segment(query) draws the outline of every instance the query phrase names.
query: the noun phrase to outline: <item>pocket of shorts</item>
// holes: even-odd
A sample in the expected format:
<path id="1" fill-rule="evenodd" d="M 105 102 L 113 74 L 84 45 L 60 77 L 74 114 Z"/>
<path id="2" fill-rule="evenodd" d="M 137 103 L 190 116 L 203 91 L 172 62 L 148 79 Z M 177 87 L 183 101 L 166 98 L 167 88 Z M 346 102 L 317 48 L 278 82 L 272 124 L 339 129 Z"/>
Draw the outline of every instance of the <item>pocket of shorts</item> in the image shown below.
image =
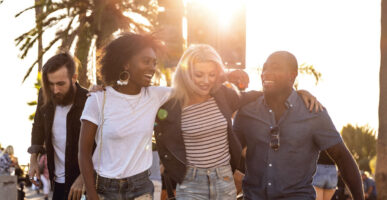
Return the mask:
<path id="1" fill-rule="evenodd" d="M 152 182 L 149 178 L 146 178 L 136 182 L 135 185 L 134 191 L 151 192 L 155 191 L 154 190 L 154 186 Z"/>
<path id="2" fill-rule="evenodd" d="M 102 184 L 98 184 L 96 188 L 97 193 L 99 194 L 103 194 L 104 193 L 106 189 L 104 185 Z"/>

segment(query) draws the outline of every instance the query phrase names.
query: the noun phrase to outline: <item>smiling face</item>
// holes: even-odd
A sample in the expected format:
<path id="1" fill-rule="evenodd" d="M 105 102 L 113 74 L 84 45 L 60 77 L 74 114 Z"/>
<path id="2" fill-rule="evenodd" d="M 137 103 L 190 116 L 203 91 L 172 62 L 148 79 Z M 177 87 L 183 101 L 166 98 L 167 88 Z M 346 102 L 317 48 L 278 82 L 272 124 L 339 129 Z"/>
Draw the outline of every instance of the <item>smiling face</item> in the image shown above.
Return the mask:
<path id="1" fill-rule="evenodd" d="M 151 81 L 152 78 L 155 72 L 156 62 L 156 54 L 155 52 L 152 48 L 148 47 L 150 48 L 145 48 L 131 58 L 129 64 L 125 69 L 129 72 L 130 76 L 129 82 L 141 88 L 142 87 L 146 87 L 150 85 Z"/>
<path id="2" fill-rule="evenodd" d="M 194 92 L 198 95 L 202 97 L 208 97 L 212 88 L 213 88 L 216 82 L 218 77 L 218 73 L 216 64 L 213 62 L 200 62 L 194 64 L 192 75 L 192 79 L 197 88 L 196 88 Z"/>
<path id="3" fill-rule="evenodd" d="M 276 52 L 269 56 L 264 65 L 263 70 L 261 76 L 263 89 L 266 94 L 276 94 L 281 92 L 286 91 L 292 88 L 297 74 L 297 62 L 294 56 L 289 53 L 285 52 Z"/>

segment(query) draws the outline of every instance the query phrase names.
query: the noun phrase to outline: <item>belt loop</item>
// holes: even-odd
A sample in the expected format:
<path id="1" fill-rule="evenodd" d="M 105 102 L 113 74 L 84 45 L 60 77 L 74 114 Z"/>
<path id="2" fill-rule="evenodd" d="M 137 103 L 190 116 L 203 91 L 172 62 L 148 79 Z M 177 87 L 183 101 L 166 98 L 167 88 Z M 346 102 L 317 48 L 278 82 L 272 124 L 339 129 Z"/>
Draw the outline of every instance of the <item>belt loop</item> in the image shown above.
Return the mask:
<path id="1" fill-rule="evenodd" d="M 220 177 L 221 179 L 221 175 L 219 169 L 220 168 L 215 168 L 216 173 L 219 179 Z"/>
<path id="2" fill-rule="evenodd" d="M 192 179 L 194 180 L 196 175 L 196 172 L 197 168 L 195 167 L 193 167 L 193 175 Z"/>

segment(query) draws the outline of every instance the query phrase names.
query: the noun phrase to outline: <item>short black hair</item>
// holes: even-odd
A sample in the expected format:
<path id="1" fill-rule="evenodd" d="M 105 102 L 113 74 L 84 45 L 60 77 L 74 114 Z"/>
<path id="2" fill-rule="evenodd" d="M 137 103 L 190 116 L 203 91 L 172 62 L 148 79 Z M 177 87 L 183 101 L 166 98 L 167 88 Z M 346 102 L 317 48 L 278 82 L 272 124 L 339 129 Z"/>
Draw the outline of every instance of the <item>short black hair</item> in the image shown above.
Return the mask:
<path id="1" fill-rule="evenodd" d="M 162 48 L 162 43 L 153 36 L 154 35 L 148 34 L 124 33 L 119 37 L 111 42 L 103 49 L 102 56 L 100 62 L 101 67 L 98 74 L 103 81 L 105 85 L 111 85 L 115 84 L 119 77 L 119 74 L 123 71 L 125 66 L 129 63 L 131 58 L 142 50 L 146 48 L 151 48 L 156 52 Z"/>
<path id="2" fill-rule="evenodd" d="M 49 87 L 49 83 L 48 79 L 47 74 L 55 72 L 64 66 L 65 67 L 66 67 L 68 72 L 68 76 L 70 80 L 76 72 L 76 66 L 75 62 L 73 58 L 69 53 L 65 52 L 64 53 L 60 53 L 52 57 L 43 65 L 42 70 L 43 90 L 44 103 L 45 105 L 51 102 L 51 91 Z"/>

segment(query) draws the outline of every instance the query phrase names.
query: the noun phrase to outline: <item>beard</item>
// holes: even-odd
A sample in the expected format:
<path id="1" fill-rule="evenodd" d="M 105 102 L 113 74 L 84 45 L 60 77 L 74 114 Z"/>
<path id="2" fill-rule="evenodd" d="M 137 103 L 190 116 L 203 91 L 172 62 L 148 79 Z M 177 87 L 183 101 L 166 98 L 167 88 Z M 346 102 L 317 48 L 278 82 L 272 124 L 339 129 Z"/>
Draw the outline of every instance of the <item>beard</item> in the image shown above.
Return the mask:
<path id="1" fill-rule="evenodd" d="M 70 82 L 70 87 L 67 93 L 63 95 L 64 94 L 52 94 L 51 97 L 52 101 L 57 105 L 64 106 L 68 105 L 72 103 L 75 95 L 75 91 L 71 80 Z"/>

